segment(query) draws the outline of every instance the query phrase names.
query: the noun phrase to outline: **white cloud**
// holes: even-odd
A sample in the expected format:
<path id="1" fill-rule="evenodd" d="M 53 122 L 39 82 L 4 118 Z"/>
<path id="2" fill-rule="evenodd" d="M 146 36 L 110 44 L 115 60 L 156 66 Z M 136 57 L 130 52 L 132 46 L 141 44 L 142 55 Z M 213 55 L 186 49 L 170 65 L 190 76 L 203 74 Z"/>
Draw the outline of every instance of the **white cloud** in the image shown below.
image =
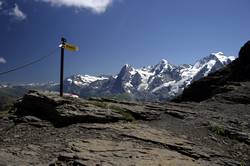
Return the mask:
<path id="1" fill-rule="evenodd" d="M 3 64 L 7 62 L 3 57 L 0 57 L 0 63 L 4 63 Z"/>
<path id="2" fill-rule="evenodd" d="M 0 3 L 0 11 L 2 8 L 3 2 L 1 0 Z"/>
<path id="3" fill-rule="evenodd" d="M 72 7 L 83 8 L 90 9 L 92 12 L 97 13 L 102 13 L 106 11 L 107 7 L 109 7 L 112 3 L 115 0 L 38 0 L 40 1 L 47 2 L 54 6 L 63 6 Z"/>
<path id="4" fill-rule="evenodd" d="M 11 9 L 9 13 L 9 15 L 14 17 L 16 20 L 21 21 L 26 19 L 27 18 L 26 14 L 25 14 L 22 12 L 17 4 L 15 4 L 14 8 Z"/>

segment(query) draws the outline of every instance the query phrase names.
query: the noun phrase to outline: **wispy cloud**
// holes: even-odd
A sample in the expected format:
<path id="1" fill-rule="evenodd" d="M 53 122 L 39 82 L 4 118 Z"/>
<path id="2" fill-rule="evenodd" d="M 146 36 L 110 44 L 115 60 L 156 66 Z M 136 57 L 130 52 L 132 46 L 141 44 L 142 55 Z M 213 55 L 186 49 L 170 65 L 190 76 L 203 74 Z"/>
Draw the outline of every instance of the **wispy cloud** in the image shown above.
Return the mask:
<path id="1" fill-rule="evenodd" d="M 0 1 L 0 11 L 2 9 L 3 3 L 4 2 Z"/>
<path id="2" fill-rule="evenodd" d="M 7 61 L 2 57 L 0 57 L 0 64 L 3 63 L 1 64 L 5 64 Z"/>
<path id="3" fill-rule="evenodd" d="M 19 21 L 22 21 L 26 19 L 27 17 L 27 15 L 21 11 L 18 5 L 19 4 L 15 4 L 14 8 L 13 8 L 9 11 L 9 15 L 13 17 L 15 17 L 13 18 Z"/>
<path id="4" fill-rule="evenodd" d="M 38 0 L 40 1 L 47 2 L 51 4 L 53 6 L 65 6 L 70 7 L 83 8 L 91 10 L 92 12 L 100 14 L 101 13 L 105 12 L 107 8 L 111 5 L 114 0 Z"/>

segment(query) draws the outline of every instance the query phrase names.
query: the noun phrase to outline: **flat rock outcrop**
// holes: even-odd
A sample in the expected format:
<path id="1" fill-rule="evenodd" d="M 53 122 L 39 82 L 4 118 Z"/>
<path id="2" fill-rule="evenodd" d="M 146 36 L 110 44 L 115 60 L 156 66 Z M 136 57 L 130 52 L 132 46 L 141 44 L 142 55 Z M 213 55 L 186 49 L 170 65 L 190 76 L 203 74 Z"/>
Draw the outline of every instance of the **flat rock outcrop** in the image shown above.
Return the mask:
<path id="1" fill-rule="evenodd" d="M 151 120 L 159 118 L 159 112 L 153 111 L 154 110 L 145 109 L 140 105 L 132 107 L 127 103 L 123 104 L 121 103 L 108 101 L 99 99 L 85 100 L 76 98 L 68 97 L 59 97 L 58 94 L 46 92 L 33 91 L 29 91 L 16 105 L 16 115 L 21 116 L 25 116 L 29 115 L 37 117 L 49 121 L 55 125 L 59 127 L 77 123 L 101 123 L 116 122 L 122 120 L 127 121 L 131 121 L 136 119 L 141 120 Z"/>

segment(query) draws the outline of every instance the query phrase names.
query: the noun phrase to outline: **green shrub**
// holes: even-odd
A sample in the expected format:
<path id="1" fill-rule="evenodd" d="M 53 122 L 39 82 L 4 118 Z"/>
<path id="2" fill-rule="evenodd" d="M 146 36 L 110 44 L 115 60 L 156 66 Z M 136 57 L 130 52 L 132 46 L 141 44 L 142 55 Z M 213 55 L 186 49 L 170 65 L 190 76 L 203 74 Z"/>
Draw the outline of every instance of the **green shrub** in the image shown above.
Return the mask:
<path id="1" fill-rule="evenodd" d="M 209 129 L 213 132 L 219 135 L 224 136 L 226 135 L 225 130 L 223 127 L 215 124 L 210 124 L 210 125 Z"/>
<path id="2" fill-rule="evenodd" d="M 120 114 L 126 119 L 124 120 L 130 121 L 134 121 L 135 119 L 132 115 L 131 113 L 130 113 L 125 109 L 116 105 L 110 105 L 109 108 L 110 109 L 115 112 Z"/>
<path id="3" fill-rule="evenodd" d="M 247 166 L 245 162 L 243 161 L 241 161 L 240 166 Z"/>
<path id="4" fill-rule="evenodd" d="M 91 103 L 91 104 L 101 108 L 106 109 L 108 108 L 108 104 L 105 102 L 98 101 L 94 101 L 92 102 Z"/>
<path id="5" fill-rule="evenodd" d="M 100 108 L 105 109 L 110 109 L 112 111 L 122 115 L 125 119 L 125 120 L 130 121 L 134 121 L 135 119 L 132 115 L 131 113 L 130 113 L 125 109 L 121 107 L 120 106 L 105 102 L 101 101 L 92 101 L 91 104 Z"/>
<path id="6" fill-rule="evenodd" d="M 116 100 L 125 101 L 132 101 L 132 98 L 130 94 L 126 93 L 121 93 L 123 94 L 117 94 L 112 96 L 111 98 Z"/>

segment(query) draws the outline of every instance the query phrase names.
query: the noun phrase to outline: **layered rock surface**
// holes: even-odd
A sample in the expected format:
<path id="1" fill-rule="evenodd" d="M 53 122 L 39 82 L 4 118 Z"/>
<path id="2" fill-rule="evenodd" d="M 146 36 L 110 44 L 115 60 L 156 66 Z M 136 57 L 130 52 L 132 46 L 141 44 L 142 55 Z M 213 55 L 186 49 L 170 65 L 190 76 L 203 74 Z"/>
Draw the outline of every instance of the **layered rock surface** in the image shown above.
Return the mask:
<path id="1" fill-rule="evenodd" d="M 140 120 L 151 120 L 159 118 L 159 113 L 149 109 L 145 109 L 145 108 L 134 103 L 123 103 L 111 100 L 106 100 L 107 102 L 101 98 L 94 98 L 87 100 L 77 98 L 67 97 L 60 97 L 55 93 L 44 92 L 34 91 L 29 91 L 16 105 L 17 110 L 16 114 L 20 116 L 30 115 L 38 117 L 42 119 L 47 120 L 51 122 L 56 126 L 65 126 L 76 123 L 103 123 L 116 122 L 122 120 L 126 121 L 130 121 L 135 119 Z M 133 107 L 129 105 L 134 105 Z"/>
<path id="2" fill-rule="evenodd" d="M 114 100 L 98 98 L 92 98 L 89 100 L 84 100 L 67 97 L 61 98 L 54 94 L 50 94 L 33 91 L 25 95 L 18 105 L 14 115 L 8 114 L 0 118 L 0 165 L 7 165 L 116 165 L 229 165 L 235 165 L 250 164 L 250 125 L 249 121 L 250 113 L 250 104 L 241 104 L 240 100 L 232 102 L 223 102 L 212 99 L 199 103 L 190 102 L 184 103 L 169 103 L 165 104 L 155 103 L 140 103 L 122 102 Z M 74 102 L 74 109 L 71 108 Z M 58 125 L 59 122 L 64 125 Z M 90 115 L 92 118 L 87 119 Z"/>
<path id="3" fill-rule="evenodd" d="M 142 107 L 146 110 L 150 110 L 157 113 L 157 120 L 146 121 L 142 120 L 134 120 L 129 122 L 122 120 L 118 122 L 106 123 L 96 123 L 92 121 L 81 123 L 77 123 L 78 121 L 71 125 L 60 127 L 54 125 L 53 119 L 46 120 L 38 118 L 38 114 L 31 116 L 29 110 L 21 116 L 10 115 L 0 118 L 0 163 L 3 165 L 106 165 L 211 165 L 232 165 L 249 164 L 250 148 L 249 112 L 250 108 L 249 104 L 234 103 L 233 105 L 228 103 L 219 103 L 212 100 L 200 103 L 170 103 L 166 104 L 148 103 L 143 104 L 135 103 L 127 103 L 111 100 L 105 100 L 105 103 L 122 105 L 129 108 L 138 108 Z M 102 99 L 92 99 L 90 102 L 100 101 Z M 58 101 L 69 99 L 62 98 Z"/>

